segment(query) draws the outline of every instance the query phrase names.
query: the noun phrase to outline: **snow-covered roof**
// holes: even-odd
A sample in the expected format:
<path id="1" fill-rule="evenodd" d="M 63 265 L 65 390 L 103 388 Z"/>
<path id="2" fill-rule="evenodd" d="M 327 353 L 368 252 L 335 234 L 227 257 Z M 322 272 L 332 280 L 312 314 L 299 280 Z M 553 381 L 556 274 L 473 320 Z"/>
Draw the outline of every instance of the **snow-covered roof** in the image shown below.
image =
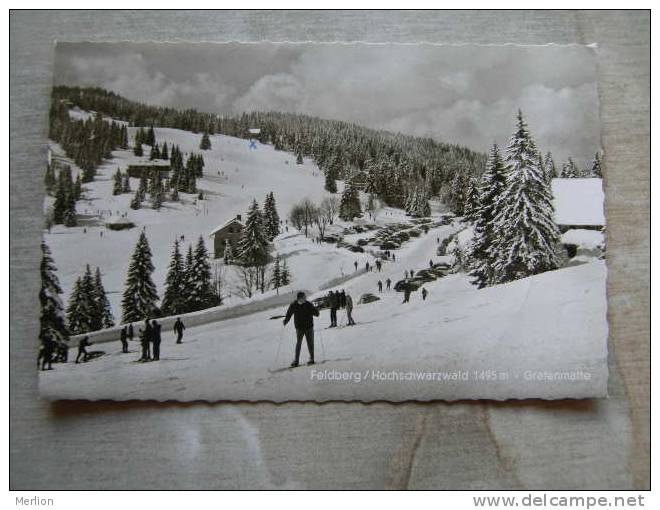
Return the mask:
<path id="1" fill-rule="evenodd" d="M 556 223 L 560 225 L 605 225 L 604 208 L 604 195 L 601 178 L 558 178 L 552 180 L 552 188 L 554 200 L 555 216 Z"/>
<path id="2" fill-rule="evenodd" d="M 210 237 L 214 235 L 218 232 L 222 230 L 227 227 L 233 223 L 238 223 L 242 228 L 243 224 L 237 217 L 233 217 L 222 224 L 218 226 L 211 231 L 209 235 Z"/>
<path id="3" fill-rule="evenodd" d="M 252 134 L 260 134 L 261 131 L 260 128 L 251 128 L 247 130 Z"/>

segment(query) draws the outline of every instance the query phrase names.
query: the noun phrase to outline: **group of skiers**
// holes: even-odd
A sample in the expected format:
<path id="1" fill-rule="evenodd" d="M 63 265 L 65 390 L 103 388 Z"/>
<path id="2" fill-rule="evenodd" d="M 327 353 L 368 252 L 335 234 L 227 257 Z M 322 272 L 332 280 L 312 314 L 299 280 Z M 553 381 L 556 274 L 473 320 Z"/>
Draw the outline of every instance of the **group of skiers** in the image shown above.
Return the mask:
<path id="1" fill-rule="evenodd" d="M 160 359 L 161 332 L 161 324 L 154 320 L 146 319 L 144 328 L 138 331 L 141 344 L 141 356 L 138 361 L 156 361 Z M 52 362 L 68 362 L 68 345 L 64 342 L 59 343 L 47 338 L 41 345 L 38 355 L 37 366 L 44 370 L 52 370 Z M 91 356 L 86 347 L 93 345 L 87 334 L 78 342 L 78 350 L 75 363 L 87 362 Z M 128 342 L 133 340 L 134 336 L 133 324 L 129 324 L 120 329 L 120 338 L 122 353 L 128 353 Z M 177 335 L 176 343 L 181 345 L 185 326 L 178 317 L 172 329 Z"/>
<path id="2" fill-rule="evenodd" d="M 352 315 L 353 307 L 353 301 L 351 296 L 342 289 L 341 291 L 330 291 L 327 298 L 328 305 L 330 309 L 330 322 L 331 320 L 330 328 L 337 327 L 337 309 L 345 309 L 347 318 L 347 325 L 350 326 L 355 325 Z"/>
<path id="3" fill-rule="evenodd" d="M 160 359 L 161 331 L 162 325 L 155 320 L 145 319 L 144 328 L 139 330 L 139 334 L 141 347 L 141 356 L 138 361 L 157 361 Z M 174 324 L 173 329 L 177 336 L 176 343 L 181 345 L 185 326 L 179 317 Z M 128 352 L 125 339 L 128 334 L 127 326 L 122 329 L 121 337 L 125 338 L 122 341 L 122 352 Z"/>

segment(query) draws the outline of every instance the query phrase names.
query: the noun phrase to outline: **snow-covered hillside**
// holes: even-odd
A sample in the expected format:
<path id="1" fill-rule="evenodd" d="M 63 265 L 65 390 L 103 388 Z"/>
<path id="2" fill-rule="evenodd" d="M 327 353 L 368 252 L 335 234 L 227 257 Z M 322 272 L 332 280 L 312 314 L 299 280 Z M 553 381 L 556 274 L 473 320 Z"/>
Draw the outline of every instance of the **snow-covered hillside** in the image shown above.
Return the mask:
<path id="1" fill-rule="evenodd" d="M 159 211 L 152 210 L 147 203 L 137 211 L 129 207 L 133 194 L 112 195 L 113 176 L 118 167 L 125 171 L 129 164 L 148 163 L 148 157 L 136 157 L 131 150 L 113 152 L 114 158 L 100 167 L 94 181 L 83 186 L 85 198 L 77 203 L 80 225 L 71 229 L 57 224 L 45 237 L 47 244 L 51 247 L 66 301 L 77 278 L 82 272 L 86 263 L 101 268 L 104 283 L 116 320 L 121 318 L 121 301 L 129 260 L 140 232 L 144 226 L 152 250 L 155 269 L 153 277 L 161 297 L 168 264 L 174 240 L 184 234 L 184 243 L 195 243 L 199 235 L 203 235 L 210 250 L 213 244 L 208 234 L 216 227 L 239 214 L 244 216 L 253 198 L 262 205 L 267 192 L 274 191 L 280 218 L 286 218 L 293 204 L 306 197 L 317 203 L 328 194 L 323 188 L 323 178 L 315 164 L 308 160 L 298 166 L 290 153 L 275 151 L 271 145 L 256 144 L 256 149 L 250 147 L 250 141 L 219 135 L 211 136 L 212 150 L 199 151 L 201 135 L 175 129 L 155 128 L 156 140 L 169 146 L 178 145 L 184 153 L 203 153 L 205 162 L 204 177 L 197 180 L 197 187 L 205 194 L 206 200 L 198 201 L 197 196 L 180 193 L 180 203 L 167 201 Z M 292 286 L 312 290 L 350 270 L 356 258 L 362 266 L 370 256 L 352 253 L 329 244 L 316 245 L 290 226 L 275 242 L 274 251 L 289 256 L 288 263 L 293 275 Z M 233 269 L 217 264 L 226 281 L 226 305 L 244 301 L 236 295 L 237 278 Z M 103 225 L 124 214 L 137 225 L 135 229 L 112 232 Z M 64 154 L 57 144 L 51 143 L 52 156 L 71 165 L 75 176 L 79 170 Z M 406 219 L 402 211 L 388 211 L 381 214 L 383 222 Z M 137 189 L 140 180 L 131 178 L 131 190 Z M 46 207 L 51 206 L 53 199 L 47 196 Z M 134 136 L 135 128 L 129 128 L 129 138 Z M 79 111 L 74 114 L 79 117 L 84 113 Z"/>
<path id="2" fill-rule="evenodd" d="M 481 290 L 469 284 L 464 274 L 451 275 L 426 285 L 429 295 L 425 302 L 417 292 L 408 304 L 401 304 L 401 293 L 383 292 L 379 301 L 357 306 L 353 314 L 359 325 L 325 330 L 329 322 L 327 310 L 316 323 L 317 366 L 286 369 L 293 356 L 294 334 L 290 324 L 285 330 L 273 310 L 187 329 L 184 344 L 175 345 L 173 333 L 165 333 L 161 362 L 138 364 L 137 342 L 131 345 L 131 354 L 120 354 L 119 342 L 98 346 L 109 354 L 83 365 L 57 365 L 55 370 L 41 374 L 41 392 L 46 397 L 77 398 L 170 399 L 326 400 L 341 399 L 378 400 L 488 398 L 554 398 L 605 395 L 607 376 L 605 266 L 601 260 Z M 343 287 L 355 297 L 365 290 L 373 291 L 378 278 L 394 277 L 408 266 L 403 261 L 387 265 L 384 273 L 365 273 Z M 588 375 L 589 380 L 547 380 L 556 372 Z M 429 235 L 416 248 L 420 260 L 433 252 Z M 440 374 L 435 381 L 415 379 L 427 373 Z M 392 380 L 397 372 L 413 379 Z M 304 346 L 302 360 L 307 360 Z"/>

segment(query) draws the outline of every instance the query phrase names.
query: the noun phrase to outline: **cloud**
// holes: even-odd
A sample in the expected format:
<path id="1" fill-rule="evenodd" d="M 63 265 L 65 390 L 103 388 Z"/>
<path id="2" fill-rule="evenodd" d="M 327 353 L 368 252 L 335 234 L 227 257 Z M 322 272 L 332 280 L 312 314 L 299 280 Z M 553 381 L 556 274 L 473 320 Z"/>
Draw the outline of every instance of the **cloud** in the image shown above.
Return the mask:
<path id="1" fill-rule="evenodd" d="M 595 56 L 592 49 L 578 46 L 563 47 L 390 45 L 300 44 L 144 44 L 128 43 L 106 44 L 80 43 L 58 45 L 56 53 L 56 82 L 102 86 L 132 99 L 160 105 L 227 113 L 255 110 L 273 110 L 299 112 L 422 136 L 431 136 L 441 141 L 457 143 L 485 153 L 494 140 L 504 145 L 513 129 L 515 113 L 521 107 L 540 148 L 552 151 L 558 163 L 571 155 L 584 165 L 599 147 L 598 99 L 596 92 Z"/>

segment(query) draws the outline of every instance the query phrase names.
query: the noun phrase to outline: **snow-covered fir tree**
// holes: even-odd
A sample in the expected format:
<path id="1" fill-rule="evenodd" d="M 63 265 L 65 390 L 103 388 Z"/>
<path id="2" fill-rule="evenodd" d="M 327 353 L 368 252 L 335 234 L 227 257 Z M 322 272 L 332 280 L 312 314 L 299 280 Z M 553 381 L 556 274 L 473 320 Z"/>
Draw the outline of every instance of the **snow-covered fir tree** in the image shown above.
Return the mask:
<path id="1" fill-rule="evenodd" d="M 336 180 L 334 176 L 328 171 L 326 171 L 325 176 L 325 184 L 324 186 L 325 190 L 331 193 L 337 193 L 337 189 Z"/>
<path id="2" fill-rule="evenodd" d="M 248 211 L 246 221 L 237 245 L 238 256 L 241 264 L 247 266 L 258 266 L 266 264 L 268 257 L 268 237 L 265 231 L 263 217 L 256 200 L 254 200 Z"/>
<path id="3" fill-rule="evenodd" d="M 123 175 L 122 186 L 122 193 L 129 193 L 132 191 L 130 185 L 130 178 L 127 172 Z"/>
<path id="4" fill-rule="evenodd" d="M 538 166 L 538 152 L 521 112 L 518 111 L 516 130 L 511 138 L 506 154 L 507 175 L 505 188 L 498 198 L 497 205 L 498 213 L 494 220 L 494 229 L 499 235 L 491 248 L 493 252 L 495 281 L 500 283 L 514 280 L 557 268 L 558 264 L 557 246 L 559 241 L 559 231 L 554 219 L 551 188 L 546 178 L 544 169 Z"/>
<path id="5" fill-rule="evenodd" d="M 211 270 L 208 253 L 202 236 L 200 236 L 194 251 L 192 267 L 189 269 L 190 273 L 188 277 L 191 286 L 189 290 L 188 301 L 188 308 L 193 311 L 200 310 L 217 305 L 216 295 L 212 279 Z"/>
<path id="6" fill-rule="evenodd" d="M 271 191 L 266 197 L 263 208 L 264 226 L 269 241 L 272 241 L 280 232 L 280 220 L 275 201 L 274 193 Z"/>
<path id="7" fill-rule="evenodd" d="M 161 151 L 160 156 L 162 160 L 167 160 L 169 159 L 168 146 L 166 140 L 163 144 Z"/>
<path id="8" fill-rule="evenodd" d="M 293 278 L 288 266 L 286 259 L 284 259 L 281 264 L 281 270 L 280 282 L 282 287 L 286 286 L 290 284 Z"/>
<path id="9" fill-rule="evenodd" d="M 467 256 L 468 260 L 467 264 L 471 269 L 469 273 L 473 278 L 472 283 L 482 288 L 493 283 L 494 279 L 493 270 L 495 263 L 494 255 L 490 249 L 498 235 L 495 229 L 494 220 L 499 211 L 498 207 L 502 205 L 498 200 L 506 185 L 506 169 L 498 147 L 495 143 L 491 149 L 485 172 L 482 176 L 479 188 L 478 206 L 473 224 L 474 234 Z"/>
<path id="10" fill-rule="evenodd" d="M 345 221 L 351 221 L 356 217 L 360 217 L 362 213 L 358 189 L 354 185 L 350 180 L 346 184 L 346 185 L 341 198 L 339 212 L 339 217 Z"/>
<path id="11" fill-rule="evenodd" d="M 116 173 L 114 174 L 113 191 L 113 195 L 119 195 L 123 193 L 123 179 L 122 174 L 120 169 L 118 168 Z"/>
<path id="12" fill-rule="evenodd" d="M 202 150 L 210 150 L 211 148 L 211 143 L 208 132 L 204 132 L 201 140 L 199 148 Z"/>
<path id="13" fill-rule="evenodd" d="M 42 343 L 49 339 L 58 342 L 63 342 L 68 340 L 68 332 L 66 326 L 64 309 L 61 297 L 62 292 L 59 281 L 56 274 L 56 268 L 50 250 L 43 240 L 41 244 L 42 258 L 40 266 L 41 286 L 39 294 L 40 308 L 40 321 L 39 338 Z"/>
<path id="14" fill-rule="evenodd" d="M 571 157 L 569 157 L 567 162 L 563 165 L 561 175 L 562 178 L 576 178 L 581 177 L 581 173 L 578 167 L 575 163 Z"/>
<path id="15" fill-rule="evenodd" d="M 279 289 L 282 285 L 282 274 L 281 267 L 280 258 L 279 254 L 277 254 L 274 261 L 272 270 L 270 280 L 272 287 L 276 289 L 276 293 L 279 294 Z"/>
<path id="16" fill-rule="evenodd" d="M 163 315 L 177 315 L 185 312 L 187 308 L 187 300 L 185 284 L 186 276 L 184 262 L 180 249 L 178 238 L 175 242 L 165 282 L 165 291 L 161 307 Z"/>
<path id="17" fill-rule="evenodd" d="M 74 183 L 73 192 L 73 196 L 75 201 L 79 200 L 82 196 L 82 182 L 80 174 L 78 174 Z M 75 208 L 75 204 L 74 202 L 74 206 Z"/>
<path id="18" fill-rule="evenodd" d="M 152 261 L 152 255 L 145 231 L 141 232 L 129 265 L 122 301 L 122 323 L 134 322 L 158 315 L 157 303 L 158 299 L 157 291 L 152 279 L 154 268 Z"/>
<path id="19" fill-rule="evenodd" d="M 473 224 L 478 218 L 480 205 L 479 200 L 479 193 L 478 184 L 476 178 L 472 177 L 468 179 L 468 181 L 464 211 L 464 219 Z"/>
<path id="20" fill-rule="evenodd" d="M 67 307 L 67 312 L 68 328 L 71 333 L 76 334 L 86 333 L 98 329 L 98 310 L 95 298 L 96 298 L 94 281 L 90 266 L 86 264 L 86 268 L 82 276 L 77 279 Z"/>
<path id="21" fill-rule="evenodd" d="M 143 198 L 143 194 L 140 189 L 137 189 L 135 193 L 133 198 L 130 203 L 130 208 L 136 210 L 140 209 L 141 207 L 142 202 Z"/>
<path id="22" fill-rule="evenodd" d="M 547 182 L 551 182 L 553 178 L 557 178 L 557 171 L 555 163 L 552 154 L 548 151 L 546 154 L 544 162 L 544 168 L 546 175 Z"/>
<path id="23" fill-rule="evenodd" d="M 110 304 L 103 285 L 101 272 L 99 267 L 97 267 L 94 278 L 94 288 L 93 292 L 96 309 L 93 326 L 94 330 L 113 327 L 115 323 Z"/>
<path id="24" fill-rule="evenodd" d="M 194 287 L 194 255 L 192 245 L 188 245 L 184 266 L 184 282 L 183 280 L 184 293 L 186 297 L 186 302 L 185 306 L 187 311 L 191 311 L 190 304 L 188 297 L 192 291 Z"/>

